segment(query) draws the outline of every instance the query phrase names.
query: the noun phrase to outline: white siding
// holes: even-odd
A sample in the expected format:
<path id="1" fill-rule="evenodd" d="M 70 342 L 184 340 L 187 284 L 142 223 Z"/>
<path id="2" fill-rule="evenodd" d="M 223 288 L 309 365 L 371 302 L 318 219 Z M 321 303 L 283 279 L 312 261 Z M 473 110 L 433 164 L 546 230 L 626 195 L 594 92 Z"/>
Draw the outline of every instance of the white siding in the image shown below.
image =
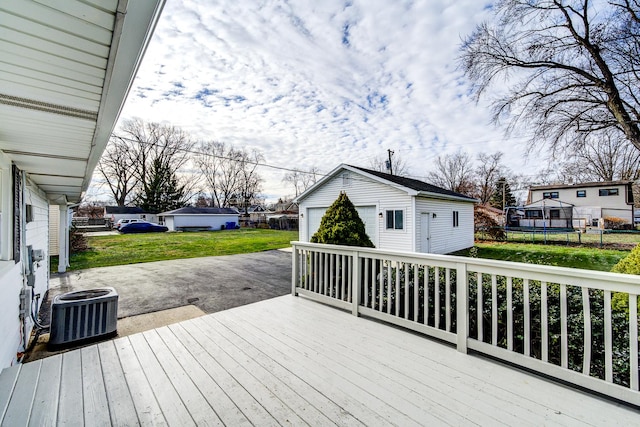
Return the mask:
<path id="1" fill-rule="evenodd" d="M 300 218 L 299 233 L 299 240 L 308 242 L 310 238 L 308 221 L 309 217 L 307 210 L 311 208 L 325 208 L 331 205 L 338 197 L 341 191 L 345 192 L 353 204 L 358 207 L 367 206 L 375 206 L 377 211 L 383 213 L 383 219 L 378 218 L 377 228 L 378 243 L 376 247 L 383 249 L 413 251 L 412 239 L 413 215 L 411 197 L 405 192 L 388 185 L 383 184 L 360 175 L 349 172 L 351 176 L 347 185 L 343 185 L 343 179 L 341 174 L 329 180 L 300 202 L 300 212 L 305 215 Z M 404 230 L 386 230 L 384 216 L 385 210 L 399 210 L 404 210 Z"/>
<path id="2" fill-rule="evenodd" d="M 430 229 L 431 241 L 430 253 L 443 254 L 450 253 L 474 246 L 474 226 L 473 203 L 440 200 L 423 198 L 420 197 L 416 199 L 416 215 L 418 218 L 416 225 L 416 252 L 423 252 L 421 240 L 421 228 L 420 213 L 428 213 L 431 215 L 430 222 Z M 459 211 L 458 222 L 458 227 L 453 227 L 453 211 Z"/>
<path id="3" fill-rule="evenodd" d="M 224 225 L 228 222 L 234 222 L 236 225 L 239 224 L 239 218 L 238 214 L 222 215 L 193 214 L 195 215 L 176 215 L 163 217 L 165 218 L 165 224 L 169 229 L 170 231 L 174 231 L 180 227 L 209 227 L 214 230 L 220 230 L 222 225 Z M 172 221 L 172 227 L 169 226 L 170 221 Z"/>
<path id="4" fill-rule="evenodd" d="M 0 369 L 12 365 L 16 360 L 17 352 L 23 350 L 22 340 L 24 336 L 29 336 L 33 325 L 31 319 L 27 320 L 23 329 L 21 325 L 19 311 L 21 289 L 25 286 L 25 279 L 23 273 L 23 262 L 9 259 L 0 261 Z M 32 205 L 33 221 L 26 224 L 24 241 L 20 250 L 25 257 L 27 245 L 32 245 L 33 249 L 43 249 L 45 258 L 35 266 L 35 278 L 34 294 L 40 294 L 40 304 L 48 288 L 49 272 L 49 206 L 47 201 L 35 186 L 27 186 L 24 190 L 24 203 Z M 3 180 L 0 189 L 0 196 L 3 200 L 2 206 L 7 206 L 3 199 L 12 199 L 11 183 Z M 2 230 L 7 230 L 7 224 L 12 224 L 12 214 L 10 209 L 3 209 L 2 224 Z M 10 176 L 10 166 L 0 160 L 3 176 Z M 12 242 L 12 233 L 2 233 L 2 238 Z M 21 217 L 25 218 L 25 212 Z"/>

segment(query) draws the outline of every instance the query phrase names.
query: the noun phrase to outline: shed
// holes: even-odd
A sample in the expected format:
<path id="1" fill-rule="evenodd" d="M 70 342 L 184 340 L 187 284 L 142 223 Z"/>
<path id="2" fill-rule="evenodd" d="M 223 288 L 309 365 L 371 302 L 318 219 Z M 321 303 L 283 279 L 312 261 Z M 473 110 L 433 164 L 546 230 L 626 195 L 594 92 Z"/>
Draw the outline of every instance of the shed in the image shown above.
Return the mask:
<path id="1" fill-rule="evenodd" d="M 476 199 L 414 179 L 380 172 L 345 164 L 341 164 L 327 175 L 295 199 L 299 204 L 299 240 L 308 242 L 319 226 L 320 221 L 326 210 L 337 198 L 341 192 L 345 192 L 356 208 L 365 225 L 367 233 L 376 247 L 380 249 L 445 254 L 474 246 L 474 206 Z"/>
<path id="2" fill-rule="evenodd" d="M 230 223 L 233 223 L 233 229 L 239 224 L 239 214 L 238 210 L 234 208 L 190 207 L 184 207 L 174 210 L 158 214 L 161 222 L 171 231 L 208 230 L 217 230 L 230 228 Z"/>

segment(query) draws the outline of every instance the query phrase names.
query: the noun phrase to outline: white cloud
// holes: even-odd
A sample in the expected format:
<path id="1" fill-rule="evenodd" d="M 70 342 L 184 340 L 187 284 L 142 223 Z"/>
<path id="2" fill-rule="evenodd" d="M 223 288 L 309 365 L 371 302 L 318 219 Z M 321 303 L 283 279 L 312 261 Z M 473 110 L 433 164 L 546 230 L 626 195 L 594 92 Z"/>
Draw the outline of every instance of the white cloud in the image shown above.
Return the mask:
<path id="1" fill-rule="evenodd" d="M 476 105 L 467 94 L 468 89 L 455 62 L 461 40 L 479 23 L 488 17 L 487 3 L 476 0 L 420 0 L 412 1 L 362 0 L 284 1 L 193 0 L 168 2 L 121 117 L 138 117 L 151 121 L 167 121 L 190 132 L 197 138 L 217 140 L 263 151 L 267 163 L 285 167 L 332 169 L 342 162 L 368 166 L 372 158 L 384 156 L 388 147 L 408 162 L 413 176 L 425 176 L 434 157 L 460 148 L 471 153 L 506 151 L 502 133 L 491 125 L 486 107 Z M 265 168 L 260 171 L 266 179 L 265 192 L 271 198 L 293 193 L 281 180 L 284 173 Z M 509 144 L 514 154 L 506 153 L 507 160 L 515 168 L 521 168 L 523 147 Z"/>

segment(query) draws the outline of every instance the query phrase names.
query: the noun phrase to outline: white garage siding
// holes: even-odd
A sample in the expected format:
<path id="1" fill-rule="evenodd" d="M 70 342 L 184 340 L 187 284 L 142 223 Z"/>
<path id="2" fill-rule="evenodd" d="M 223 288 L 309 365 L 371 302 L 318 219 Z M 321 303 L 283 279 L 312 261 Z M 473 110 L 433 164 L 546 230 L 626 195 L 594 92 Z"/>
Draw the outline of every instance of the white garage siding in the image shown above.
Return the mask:
<path id="1" fill-rule="evenodd" d="M 383 184 L 358 174 L 348 172 L 349 178 L 344 179 L 341 173 L 326 182 L 316 190 L 300 201 L 300 212 L 304 214 L 300 219 L 299 237 L 301 241 L 309 241 L 312 234 L 319 224 L 318 216 L 320 211 L 309 213 L 311 209 L 321 208 L 322 212 L 337 199 L 341 191 L 345 192 L 351 201 L 359 210 L 359 214 L 373 219 L 366 221 L 367 231 L 375 229 L 375 238 L 370 236 L 376 247 L 383 249 L 396 250 L 410 250 L 413 246 L 412 236 L 413 218 L 411 197 L 405 191 L 397 189 L 389 185 Z M 384 215 L 386 210 L 400 210 L 404 210 L 404 230 L 386 230 Z M 379 212 L 383 212 L 383 218 L 378 217 Z"/>
<path id="2" fill-rule="evenodd" d="M 222 214 L 218 215 L 204 214 L 195 214 L 191 215 L 183 215 L 167 216 L 165 217 L 166 225 L 172 232 L 181 227 L 208 227 L 212 230 L 220 230 L 222 226 L 229 222 L 234 222 L 237 226 L 239 223 L 239 216 L 236 214 Z M 173 228 L 169 227 L 168 223 L 170 218 L 173 218 Z"/>
<path id="3" fill-rule="evenodd" d="M 416 205 L 417 216 L 427 212 L 430 216 L 430 253 L 445 254 L 468 248 L 474 246 L 474 225 L 473 204 L 463 202 L 445 201 L 423 198 L 416 198 Z M 426 252 L 426 248 L 423 248 L 421 222 L 419 219 L 416 225 L 416 252 Z M 458 211 L 458 227 L 453 227 L 453 211 Z"/>

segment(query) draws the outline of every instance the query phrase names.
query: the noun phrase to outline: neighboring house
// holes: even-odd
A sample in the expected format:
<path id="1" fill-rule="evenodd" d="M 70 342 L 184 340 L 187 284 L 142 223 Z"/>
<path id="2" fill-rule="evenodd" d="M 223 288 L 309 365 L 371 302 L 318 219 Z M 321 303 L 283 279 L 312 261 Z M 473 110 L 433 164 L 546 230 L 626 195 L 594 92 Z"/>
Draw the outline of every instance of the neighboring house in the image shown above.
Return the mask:
<path id="1" fill-rule="evenodd" d="M 158 222 L 158 215 L 146 212 L 141 208 L 137 207 L 119 206 L 105 206 L 104 217 L 110 219 L 114 225 L 121 219 L 141 219 L 150 222 Z"/>
<path id="2" fill-rule="evenodd" d="M 232 222 L 234 227 L 239 224 L 239 213 L 237 209 L 233 208 L 212 208 L 184 207 L 174 210 L 158 214 L 161 222 L 171 231 L 206 230 L 218 230 L 231 227 Z"/>
<path id="3" fill-rule="evenodd" d="M 418 180 L 397 176 L 353 166 L 342 164 L 298 197 L 300 222 L 299 237 L 301 241 L 308 242 L 317 229 L 326 210 L 338 197 L 341 192 L 345 192 L 356 208 L 365 225 L 367 233 L 376 247 L 381 249 L 443 254 L 474 246 L 474 205 L 478 200 Z"/>
<path id="4" fill-rule="evenodd" d="M 626 223 L 633 224 L 633 205 L 634 201 L 632 187 L 632 181 L 614 181 L 612 182 L 597 182 L 568 185 L 557 185 L 533 186 L 529 188 L 528 203 L 543 199 L 557 199 L 567 204 L 573 205 L 573 219 L 577 222 L 581 222 L 580 227 L 589 226 L 598 226 L 606 218 L 618 218 Z"/>
<path id="5" fill-rule="evenodd" d="M 3 2 L 0 17 L 3 27 L 3 65 L 0 69 L 0 241 L 0 369 L 16 364 L 28 345 L 37 312 L 49 285 L 49 243 L 57 240 L 59 259 L 57 271 L 64 271 L 68 265 L 68 241 L 69 207 L 80 202 L 90 183 L 94 169 L 107 144 L 162 8 L 164 0 L 101 2 L 43 2 L 24 0 Z M 58 239 L 50 239 L 49 221 L 57 220 Z M 51 208 L 58 213 L 50 217 Z"/>

